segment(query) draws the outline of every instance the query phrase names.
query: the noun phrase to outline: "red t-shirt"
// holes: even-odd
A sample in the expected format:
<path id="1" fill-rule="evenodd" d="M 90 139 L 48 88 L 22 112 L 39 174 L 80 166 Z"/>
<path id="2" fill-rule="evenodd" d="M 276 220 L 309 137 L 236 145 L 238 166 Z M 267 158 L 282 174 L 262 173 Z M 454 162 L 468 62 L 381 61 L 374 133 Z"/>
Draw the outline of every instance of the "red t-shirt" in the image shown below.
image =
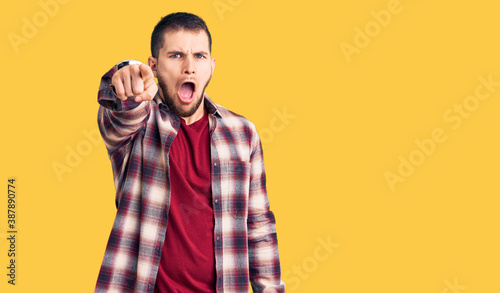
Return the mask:
<path id="1" fill-rule="evenodd" d="M 211 195 L 210 154 L 208 117 L 206 111 L 204 117 L 188 126 L 181 117 L 181 124 L 177 135 L 172 143 L 169 154 L 171 198 L 167 230 L 161 256 L 159 268 L 154 293 L 160 293 L 180 292 L 185 293 L 215 292 L 216 280 L 215 262 L 213 237 L 214 233 L 214 219 Z"/>

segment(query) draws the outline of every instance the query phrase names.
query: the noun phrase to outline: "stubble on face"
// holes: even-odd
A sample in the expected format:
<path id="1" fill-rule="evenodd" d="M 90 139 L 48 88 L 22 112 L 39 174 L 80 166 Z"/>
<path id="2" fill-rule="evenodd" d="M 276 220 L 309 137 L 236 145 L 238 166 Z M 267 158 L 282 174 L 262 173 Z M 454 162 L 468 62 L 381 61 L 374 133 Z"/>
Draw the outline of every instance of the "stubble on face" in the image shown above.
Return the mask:
<path id="1" fill-rule="evenodd" d="M 157 57 L 149 57 L 148 62 L 153 70 L 158 81 L 159 87 L 159 93 L 163 101 L 175 115 L 181 117 L 189 124 L 198 120 L 203 114 L 203 108 L 204 92 L 210 81 L 213 73 L 213 68 L 215 61 L 210 55 L 208 35 L 202 31 L 195 32 L 183 30 L 165 31 L 165 36 L 164 45 L 161 49 Z"/>
<path id="2" fill-rule="evenodd" d="M 212 73 L 206 83 L 203 87 L 203 89 L 198 97 L 196 97 L 196 101 L 194 105 L 193 105 L 187 110 L 183 110 L 180 106 L 176 104 L 176 97 L 173 97 L 168 94 L 168 90 L 167 85 L 161 75 L 157 71 L 157 76 L 158 82 L 164 101 L 172 112 L 176 115 L 180 117 L 189 117 L 193 115 L 197 111 L 204 99 L 204 93 L 206 88 L 211 80 Z"/>

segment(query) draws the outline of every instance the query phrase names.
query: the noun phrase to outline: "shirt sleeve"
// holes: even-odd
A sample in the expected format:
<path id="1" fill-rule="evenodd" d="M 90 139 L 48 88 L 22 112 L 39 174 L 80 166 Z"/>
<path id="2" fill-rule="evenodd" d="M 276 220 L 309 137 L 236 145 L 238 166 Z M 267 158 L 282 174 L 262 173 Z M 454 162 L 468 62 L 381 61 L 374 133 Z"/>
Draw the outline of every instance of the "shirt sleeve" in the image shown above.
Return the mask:
<path id="1" fill-rule="evenodd" d="M 119 99 L 111 86 L 111 79 L 117 68 L 114 67 L 102 76 L 98 94 L 98 102 L 100 105 L 98 112 L 98 122 L 99 128 L 107 149 L 110 154 L 118 148 L 131 141 L 131 139 L 138 130 L 145 126 L 150 110 L 150 101 L 135 102 L 133 97 L 123 101 Z"/>
<path id="2" fill-rule="evenodd" d="M 285 285 L 281 278 L 281 273 L 276 230 L 274 213 L 270 210 L 266 187 L 266 177 L 265 173 L 262 146 L 257 132 L 252 122 L 250 129 L 252 134 L 250 164 L 251 162 L 251 171 L 249 198 L 249 210 L 247 223 L 248 231 L 249 266 L 250 280 L 252 286 L 253 292 L 278 293 L 285 292 Z"/>

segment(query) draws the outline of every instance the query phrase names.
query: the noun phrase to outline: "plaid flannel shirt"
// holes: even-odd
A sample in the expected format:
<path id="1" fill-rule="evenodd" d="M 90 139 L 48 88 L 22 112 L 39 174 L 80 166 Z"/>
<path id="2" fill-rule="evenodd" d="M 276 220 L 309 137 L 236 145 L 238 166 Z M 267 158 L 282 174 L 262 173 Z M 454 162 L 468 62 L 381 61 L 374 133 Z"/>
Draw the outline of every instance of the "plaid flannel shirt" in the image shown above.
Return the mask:
<path id="1" fill-rule="evenodd" d="M 169 169 L 169 149 L 180 125 L 180 118 L 172 113 L 157 93 L 152 101 L 138 103 L 130 99 L 121 102 L 110 87 L 114 67 L 103 76 L 98 95 L 98 125 L 106 146 L 112 165 L 116 196 L 117 214 L 110 234 L 96 286 L 95 292 L 153 292 L 163 244 L 168 224 L 170 198 Z M 285 286 L 281 279 L 274 215 L 269 208 L 261 143 L 254 125 L 243 117 L 213 103 L 205 93 L 205 106 L 209 113 L 212 201 L 215 221 L 214 236 L 215 259 L 217 276 L 216 287 L 217 292 L 250 292 L 250 284 L 254 292 L 285 292 Z"/>

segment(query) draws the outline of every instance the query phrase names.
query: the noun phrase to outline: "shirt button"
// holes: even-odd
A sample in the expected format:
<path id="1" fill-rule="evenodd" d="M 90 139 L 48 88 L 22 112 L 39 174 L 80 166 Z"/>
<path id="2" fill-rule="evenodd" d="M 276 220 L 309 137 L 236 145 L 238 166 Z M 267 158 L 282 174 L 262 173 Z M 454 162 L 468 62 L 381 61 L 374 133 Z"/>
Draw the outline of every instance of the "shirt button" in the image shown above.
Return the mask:
<path id="1" fill-rule="evenodd" d="M 219 241 L 220 241 L 220 237 L 216 237 L 216 240 Z"/>
<path id="2" fill-rule="evenodd" d="M 218 204 L 219 200 L 217 199 L 215 199 L 215 203 Z"/>
<path id="3" fill-rule="evenodd" d="M 216 161 L 214 164 L 215 168 L 217 165 Z"/>

